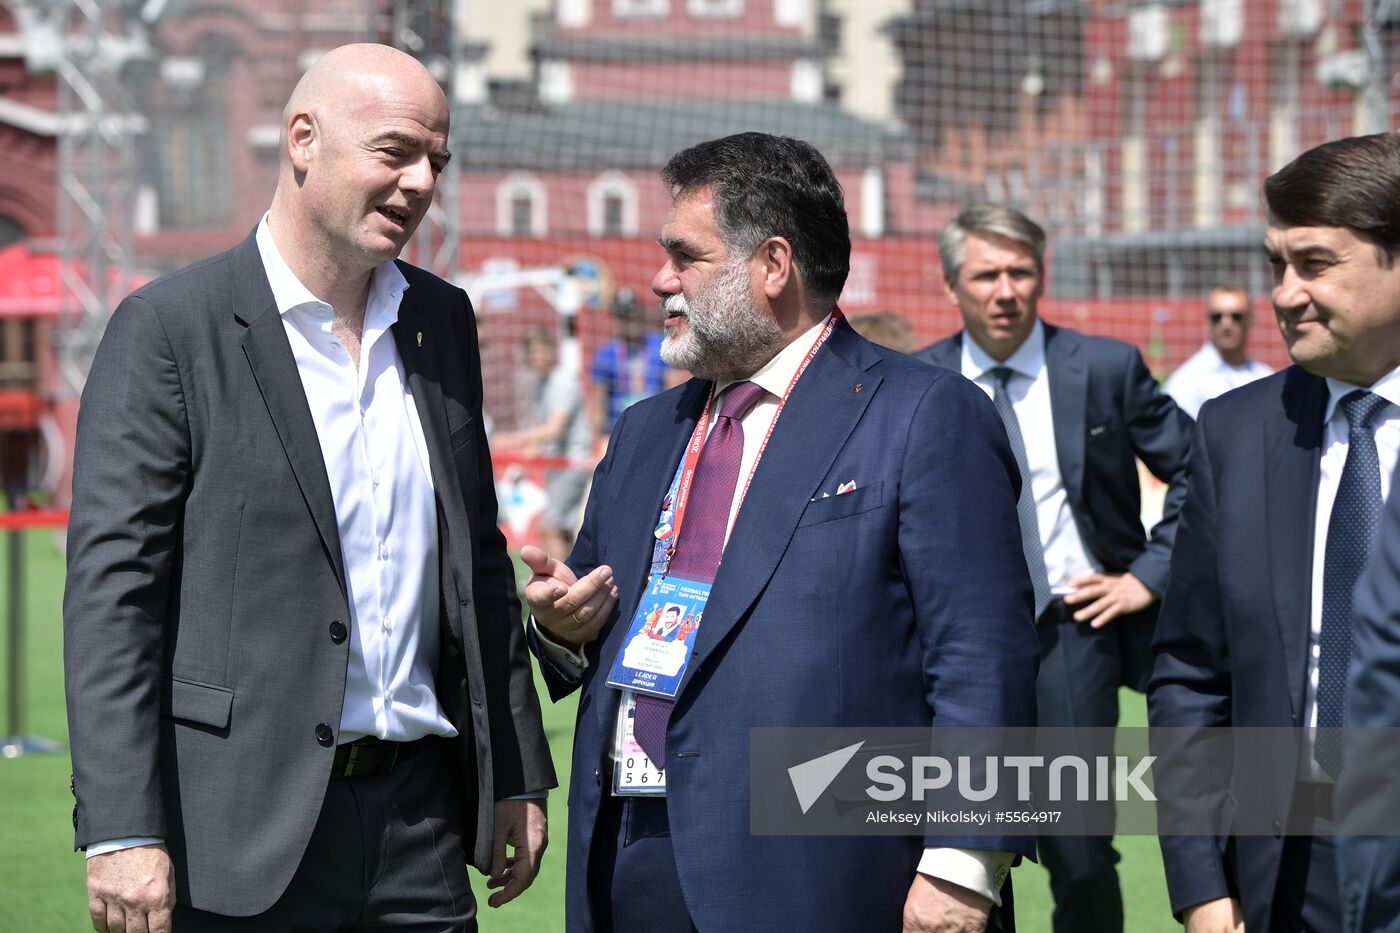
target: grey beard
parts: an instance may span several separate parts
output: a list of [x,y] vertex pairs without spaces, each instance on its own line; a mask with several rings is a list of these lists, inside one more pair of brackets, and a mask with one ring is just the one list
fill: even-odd
[[680,337],[668,337],[662,342],[661,357],[669,365],[715,381],[736,380],[750,376],[773,357],[782,348],[782,332],[776,321],[755,307],[748,293],[747,261],[721,267],[711,290],[703,298],[698,296],[692,304],[679,294],[668,296],[663,303],[663,310],[681,312],[687,316],[687,333]]

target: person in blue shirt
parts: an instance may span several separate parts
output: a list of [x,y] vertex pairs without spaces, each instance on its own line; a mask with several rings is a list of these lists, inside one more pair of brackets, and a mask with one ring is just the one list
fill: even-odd
[[589,413],[595,439],[606,440],[618,418],[627,407],[642,399],[660,392],[665,387],[666,368],[660,356],[661,334],[647,329],[642,307],[631,289],[620,288],[614,302],[615,337],[596,351],[592,362]]

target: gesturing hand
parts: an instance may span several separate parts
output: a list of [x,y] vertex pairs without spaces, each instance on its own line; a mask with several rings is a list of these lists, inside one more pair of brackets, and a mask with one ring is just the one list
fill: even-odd
[[610,617],[617,601],[618,595],[611,568],[605,565],[596,568],[580,580],[566,564],[550,557],[540,548],[528,545],[521,549],[521,558],[534,573],[525,587],[526,601],[537,624],[559,643],[575,650],[598,637],[602,627]]

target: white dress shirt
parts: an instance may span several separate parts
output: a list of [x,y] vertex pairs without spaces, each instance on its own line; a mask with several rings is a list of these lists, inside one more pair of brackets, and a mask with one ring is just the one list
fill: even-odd
[[1042,322],[1037,319],[1023,344],[1004,362],[999,363],[965,333],[962,340],[961,373],[980,387],[990,398],[994,396],[996,380],[990,371],[1003,365],[1014,372],[1007,385],[1007,393],[1018,421],[1024,443],[1048,580],[1054,595],[1065,595],[1076,590],[1068,581],[1084,575],[1103,571],[1085,547],[1071,509],[1059,464],[1045,355],[1045,334]]
[[[1315,761],[1313,747],[1318,716],[1317,696],[1321,647],[1322,609],[1326,543],[1331,514],[1349,448],[1349,423],[1338,403],[1343,397],[1361,387],[1328,378],[1328,401],[1324,414],[1324,437],[1314,523],[1308,664],[1305,712],[1308,739],[1304,743],[1300,774],[1303,780],[1330,783],[1332,779]],[[1392,474],[1400,457],[1400,368],[1391,372],[1368,389],[1389,402],[1372,419],[1379,463],[1382,502],[1389,496]]]
[[[766,393],[741,420],[744,434],[744,444],[735,496],[731,506],[726,533],[726,543],[742,504],[741,497],[763,442],[778,412],[780,401],[805,357],[826,324],[824,320],[794,340],[747,380],[765,389]],[[1013,857],[1010,853],[970,849],[930,848],[925,850],[917,869],[921,873],[957,884],[1000,904],[1000,888]],[[587,665],[587,659],[556,644],[536,626],[539,642],[562,671],[582,671]],[[725,391],[732,382],[719,383],[708,417],[706,435],[717,422]],[[621,750],[615,747],[612,751],[614,761],[620,756]]]
[[1232,366],[1223,359],[1213,344],[1207,341],[1201,348],[1178,367],[1165,382],[1164,389],[1192,419],[1197,417],[1200,408],[1206,401],[1272,373],[1272,368],[1248,357],[1240,367]]

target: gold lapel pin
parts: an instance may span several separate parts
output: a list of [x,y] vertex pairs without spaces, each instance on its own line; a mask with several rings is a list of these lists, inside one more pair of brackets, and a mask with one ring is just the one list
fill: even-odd
[[420,349],[423,345],[423,334],[420,330],[416,334],[416,339],[417,345]]
[[851,388],[852,394],[858,394],[862,391],[863,383],[857,383]]

